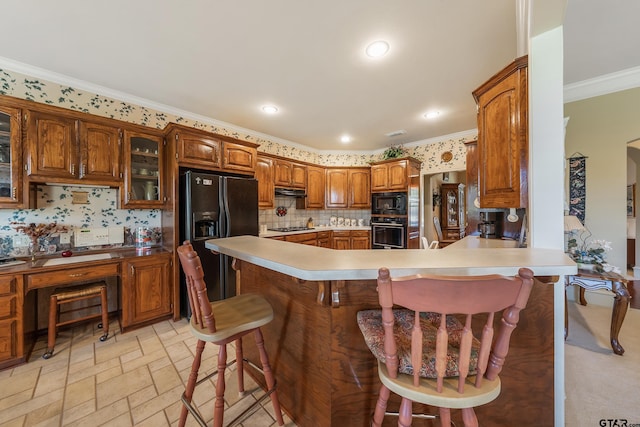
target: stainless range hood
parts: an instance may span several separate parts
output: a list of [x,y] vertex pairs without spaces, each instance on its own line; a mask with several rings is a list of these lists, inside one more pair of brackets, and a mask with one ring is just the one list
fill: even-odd
[[275,195],[278,196],[284,196],[300,198],[305,198],[306,196],[306,191],[303,189],[296,189],[280,188],[276,187],[275,190]]

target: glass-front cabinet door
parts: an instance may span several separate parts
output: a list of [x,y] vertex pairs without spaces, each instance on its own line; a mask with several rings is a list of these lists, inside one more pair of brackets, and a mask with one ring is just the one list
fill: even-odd
[[128,207],[145,208],[161,208],[164,202],[163,173],[163,138],[159,136],[128,131],[125,130],[125,145],[124,149],[125,157],[125,188],[123,192],[123,205]]
[[21,130],[21,111],[15,108],[0,106],[0,207],[14,207],[22,203],[21,163],[21,146],[20,142]]

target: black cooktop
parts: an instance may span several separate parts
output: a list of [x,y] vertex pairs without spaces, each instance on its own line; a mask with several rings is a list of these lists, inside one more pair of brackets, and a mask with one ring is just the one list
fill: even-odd
[[311,230],[315,228],[303,227],[282,227],[280,228],[269,228],[268,230],[272,231],[283,232],[302,231],[307,230]]

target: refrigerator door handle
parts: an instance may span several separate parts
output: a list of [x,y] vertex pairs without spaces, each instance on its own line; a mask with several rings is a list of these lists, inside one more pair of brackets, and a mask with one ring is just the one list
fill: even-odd
[[220,181],[221,213],[221,229],[219,233],[221,237],[230,237],[230,216],[229,211],[228,192],[227,181],[225,177],[220,177]]

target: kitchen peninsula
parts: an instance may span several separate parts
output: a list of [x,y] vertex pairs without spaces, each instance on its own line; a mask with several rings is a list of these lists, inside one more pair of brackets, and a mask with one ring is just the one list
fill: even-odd
[[[475,236],[469,236],[443,250],[352,250],[347,255],[341,251],[249,236],[207,240],[206,248],[234,257],[239,272],[237,286],[240,293],[255,292],[264,295],[274,307],[275,319],[264,328],[265,340],[278,383],[280,402],[298,426],[368,426],[379,386],[374,359],[366,346],[356,323],[356,314],[359,310],[378,307],[376,280],[378,269],[384,266],[395,276],[417,274],[478,275],[491,273],[514,275],[520,267],[532,268],[537,278],[527,307],[521,314],[519,326],[513,336],[509,359],[501,375],[504,392],[492,403],[477,409],[478,417],[487,426],[525,426],[554,425],[554,284],[558,276],[576,273],[576,265],[561,250],[541,249],[516,249],[513,241],[481,241]],[[257,357],[247,344],[246,355],[253,360]]]

